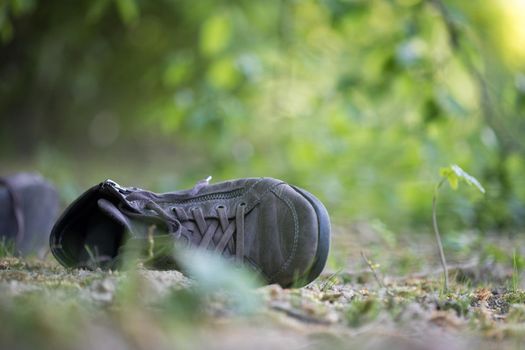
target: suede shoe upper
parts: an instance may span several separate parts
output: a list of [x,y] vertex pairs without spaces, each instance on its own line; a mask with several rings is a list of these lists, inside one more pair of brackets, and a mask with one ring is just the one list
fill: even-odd
[[[118,258],[121,247],[128,241],[147,242],[167,235],[174,245],[196,247],[216,252],[224,257],[246,265],[255,270],[269,283],[278,283],[284,286],[307,283],[317,276],[325,263],[329,240],[329,228],[328,215],[321,203],[305,191],[291,186],[282,181],[270,178],[246,178],[209,185],[207,180],[198,183],[193,189],[182,191],[159,194],[136,188],[124,188],[109,180],[89,189],[68,208],[56,224],[50,238],[51,250],[59,262],[67,266],[90,266],[94,259],[99,266],[113,267]],[[169,259],[161,259],[153,268],[177,268],[176,257],[173,261]]]

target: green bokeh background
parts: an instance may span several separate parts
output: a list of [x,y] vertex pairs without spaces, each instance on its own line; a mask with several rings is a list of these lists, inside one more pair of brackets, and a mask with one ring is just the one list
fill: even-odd
[[210,174],[215,181],[248,176],[273,176],[307,188],[325,202],[337,224],[364,221],[378,222],[399,232],[430,230],[432,193],[439,176],[439,168],[455,162],[474,176],[488,189],[485,197],[465,186],[456,192],[444,188],[439,204],[440,223],[449,231],[468,229],[521,231],[525,224],[525,118],[525,6],[522,0],[455,1],[451,0],[246,0],[224,1],[198,0],[0,0],[0,173],[5,174],[21,170],[38,170],[57,184],[65,204],[93,184],[110,177],[123,185],[166,191],[185,188]]

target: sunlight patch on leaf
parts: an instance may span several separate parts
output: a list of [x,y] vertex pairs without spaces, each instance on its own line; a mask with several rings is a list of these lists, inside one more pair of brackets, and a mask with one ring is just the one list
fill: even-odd
[[469,185],[474,186],[482,193],[486,192],[482,185],[476,178],[469,174],[457,165],[453,164],[448,167],[442,168],[440,170],[440,175],[445,178],[446,178],[449,183],[450,187],[455,190],[458,188],[459,181],[464,181]]

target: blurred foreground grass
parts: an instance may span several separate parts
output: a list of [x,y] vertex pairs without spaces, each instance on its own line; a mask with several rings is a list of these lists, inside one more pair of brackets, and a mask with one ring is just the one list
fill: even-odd
[[[525,343],[525,292],[522,288],[522,271],[525,266],[525,255],[515,238],[502,236],[481,238],[474,233],[462,233],[445,242],[454,282],[446,295],[442,291],[441,276],[433,243],[420,235],[392,235],[373,224],[361,224],[335,230],[332,253],[325,273],[311,285],[300,289],[282,289],[275,285],[258,287],[246,273],[206,256],[193,257],[189,264],[194,266],[191,279],[176,271],[149,271],[136,264],[122,271],[106,271],[66,270],[53,261],[25,260],[6,255],[0,259],[0,348],[5,349],[180,349],[299,349],[349,348],[364,349],[467,349],[475,346],[481,349],[504,348],[516,349]],[[360,255],[362,248],[376,271],[371,271]]]

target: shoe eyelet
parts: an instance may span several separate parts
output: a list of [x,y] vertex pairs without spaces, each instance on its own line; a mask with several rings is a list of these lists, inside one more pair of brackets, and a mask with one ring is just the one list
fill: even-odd
[[221,204],[222,205],[219,205],[215,206],[215,209],[226,209],[226,207],[225,206]]
[[238,205],[242,207],[246,206],[246,203],[245,202],[242,202]]

